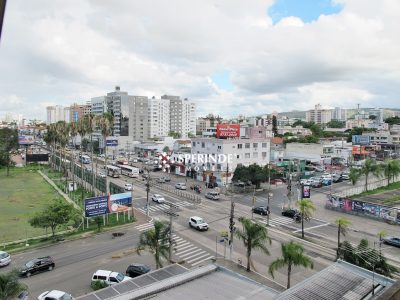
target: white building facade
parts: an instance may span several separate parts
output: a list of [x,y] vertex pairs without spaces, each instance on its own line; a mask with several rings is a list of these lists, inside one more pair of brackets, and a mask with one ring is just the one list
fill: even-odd
[[170,101],[167,99],[157,99],[154,97],[149,99],[148,110],[148,124],[149,138],[162,137],[168,136],[170,127]]
[[332,119],[332,110],[328,109],[323,109],[321,105],[317,104],[314,109],[310,110],[306,112],[306,121],[309,122],[313,122],[317,124],[325,124],[331,121]]

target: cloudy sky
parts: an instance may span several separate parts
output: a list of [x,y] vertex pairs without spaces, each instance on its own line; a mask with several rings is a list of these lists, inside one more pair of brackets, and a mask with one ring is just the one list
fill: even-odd
[[226,116],[232,116],[240,113],[251,115],[270,113],[274,111],[306,110],[319,103],[326,107],[340,106],[354,109],[359,102],[363,107],[400,107],[400,0],[221,0],[152,0],[142,1],[120,0],[13,0],[8,2],[0,46],[0,117],[8,112],[44,119],[46,105],[66,105],[76,102],[84,102],[113,90],[116,84],[133,95],[160,96],[164,94],[178,95],[195,100],[198,105],[198,116],[211,112]]

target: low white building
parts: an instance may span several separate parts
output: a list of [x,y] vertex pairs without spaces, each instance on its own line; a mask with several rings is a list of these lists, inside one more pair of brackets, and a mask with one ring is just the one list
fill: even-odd
[[334,146],[329,144],[327,145],[312,143],[287,143],[285,153],[285,159],[293,159],[308,160],[312,162],[325,163],[323,162],[329,161],[334,154]]
[[[185,160],[185,164],[177,165],[179,169],[179,173],[189,165],[193,170],[186,170],[186,175],[195,177],[199,180],[207,182],[216,182],[220,185],[225,185],[227,181],[230,184],[234,171],[238,165],[248,166],[252,164],[257,164],[261,166],[267,165],[270,161],[270,138],[265,138],[261,139],[257,138],[247,139],[228,139],[206,138],[194,138],[192,141],[191,157]],[[216,161],[211,158],[217,158]]]
[[303,128],[302,126],[290,127],[292,126],[281,126],[277,128],[278,132],[278,134],[284,135],[286,133],[290,133],[296,136],[298,135],[307,136],[305,135],[310,135],[312,134],[311,130],[307,128]]

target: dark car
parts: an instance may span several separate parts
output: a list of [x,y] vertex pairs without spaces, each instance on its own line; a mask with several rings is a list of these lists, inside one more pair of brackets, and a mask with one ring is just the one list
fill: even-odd
[[268,211],[267,207],[263,206],[259,206],[261,207],[257,207],[253,208],[253,212],[257,214],[264,215],[268,215]]
[[151,269],[149,266],[142,264],[132,264],[130,265],[129,265],[126,271],[126,276],[128,276],[132,278],[145,274],[151,271]]
[[291,217],[289,218],[294,218],[298,213],[298,211],[294,209],[288,209],[284,211],[282,211],[282,216]]
[[400,247],[400,238],[396,237],[388,236],[382,239],[383,243],[398,247]]
[[34,274],[37,273],[45,271],[50,271],[54,269],[55,265],[54,260],[49,256],[45,256],[47,257],[42,257],[29,261],[24,265],[20,268],[20,276],[24,276],[29,277]]

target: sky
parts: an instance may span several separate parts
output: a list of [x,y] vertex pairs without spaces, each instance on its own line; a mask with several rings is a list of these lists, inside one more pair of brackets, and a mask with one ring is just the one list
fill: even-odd
[[46,106],[84,103],[94,97],[113,91],[116,84],[131,95],[160,96],[166,94],[188,98],[196,102],[198,117],[212,112],[228,118],[240,114],[251,116],[286,111],[311,109],[318,103],[327,108],[335,107],[356,108],[358,103],[362,107],[386,107],[399,108],[400,76],[400,0],[204,0],[200,1],[168,0],[131,1],[127,0],[33,0],[8,0],[0,48],[0,117],[9,112],[32,118],[46,119]]

